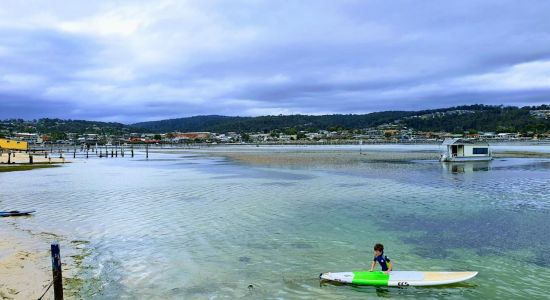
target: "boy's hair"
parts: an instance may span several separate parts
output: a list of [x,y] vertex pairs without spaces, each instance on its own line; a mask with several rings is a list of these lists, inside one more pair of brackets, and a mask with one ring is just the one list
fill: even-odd
[[377,251],[383,252],[384,251],[384,247],[383,244],[378,243],[374,245],[374,250]]

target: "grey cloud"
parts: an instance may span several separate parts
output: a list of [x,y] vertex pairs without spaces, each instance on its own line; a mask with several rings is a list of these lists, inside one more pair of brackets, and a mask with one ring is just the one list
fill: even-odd
[[[463,77],[503,72],[521,63],[550,61],[550,22],[547,17],[550,3],[505,1],[462,1],[452,2],[430,1],[347,1],[253,2],[216,2],[193,3],[192,9],[175,5],[153,16],[145,30],[125,36],[63,31],[54,26],[14,28],[0,25],[0,71],[4,74],[29,74],[47,78],[42,85],[14,90],[0,79],[0,86],[6,94],[17,94],[17,104],[3,105],[0,116],[31,118],[49,116],[111,120],[127,122],[203,114],[240,115],[269,110],[293,113],[361,113],[380,110],[419,109],[475,103],[522,105],[550,103],[550,87],[486,89],[453,83]],[[79,21],[106,12],[116,13],[122,8],[112,3],[110,9],[91,6],[88,13],[69,6],[57,17],[61,20]],[[84,70],[127,68],[130,75],[126,80],[104,76],[78,77]],[[207,19],[209,23],[192,23],[194,17]],[[129,5],[140,7],[136,2],[121,2],[120,6]],[[195,35],[205,34],[203,39],[184,39]],[[61,93],[49,93],[54,88],[61,88]],[[175,14],[170,18],[162,18],[167,13]],[[197,15],[189,15],[187,11],[198,11]],[[286,80],[269,81],[279,76]],[[0,97],[0,105],[7,101]],[[160,86],[152,90],[147,86]]]

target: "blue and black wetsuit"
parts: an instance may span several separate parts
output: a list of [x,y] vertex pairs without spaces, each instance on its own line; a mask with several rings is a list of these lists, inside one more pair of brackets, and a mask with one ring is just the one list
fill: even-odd
[[379,263],[382,269],[382,271],[387,271],[388,269],[388,264],[390,263],[390,259],[386,256],[385,256],[383,252],[378,256],[375,256],[374,259],[374,261]]

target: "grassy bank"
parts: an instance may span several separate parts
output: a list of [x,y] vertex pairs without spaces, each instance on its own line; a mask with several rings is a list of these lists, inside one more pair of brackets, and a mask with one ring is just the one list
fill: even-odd
[[0,164],[0,172],[7,172],[22,171],[26,171],[35,169],[50,168],[59,167],[59,165],[53,164],[4,164]]

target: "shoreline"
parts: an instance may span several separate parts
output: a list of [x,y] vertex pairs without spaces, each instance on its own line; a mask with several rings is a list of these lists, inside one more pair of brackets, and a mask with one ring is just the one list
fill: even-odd
[[[0,172],[4,172],[27,171],[37,169],[59,167],[61,164],[68,163],[63,157],[59,158],[45,157],[42,155],[31,154],[19,152],[10,154],[6,153],[0,153]],[[11,155],[9,159],[7,155]],[[30,162],[32,158],[32,164]]]
[[[69,299],[75,297],[81,289],[83,282],[78,276],[83,259],[86,255],[84,247],[86,243],[81,241],[72,241],[52,233],[45,232],[35,233],[30,230],[21,228],[17,225],[22,219],[30,217],[0,218],[0,271],[0,299],[38,299],[46,290],[52,280],[50,245],[53,240],[59,241],[61,245],[64,296]],[[44,299],[53,299],[53,287],[45,293]]]
[[13,227],[4,222],[0,227],[0,234],[3,238],[0,241],[0,282],[0,298],[5,299],[37,299],[44,291],[51,281],[51,265],[48,244],[43,244],[35,237],[31,234],[18,229],[12,230]]
[[0,164],[0,172],[8,172],[27,171],[36,169],[53,168],[60,167],[60,165],[58,164],[43,164],[37,163],[35,164],[10,164],[8,165]]
[[[212,151],[209,149],[177,151],[159,151],[159,153],[188,154],[194,154],[224,157],[233,161],[255,165],[276,166],[313,166],[318,165],[345,166],[356,165],[360,163],[389,162],[393,162],[397,163],[402,162],[425,160],[434,161],[439,161],[440,152],[435,150],[425,149],[402,151],[391,149],[384,151],[370,149],[354,150],[345,149],[341,150],[329,149],[324,150],[320,149],[312,149],[306,150],[302,149],[290,148],[286,149],[282,148],[281,151],[272,151],[275,149],[263,148],[251,148],[247,151],[238,151],[235,149],[224,149],[218,148]],[[501,151],[493,152],[493,159],[520,158],[533,158],[550,159],[550,152],[516,151]]]

